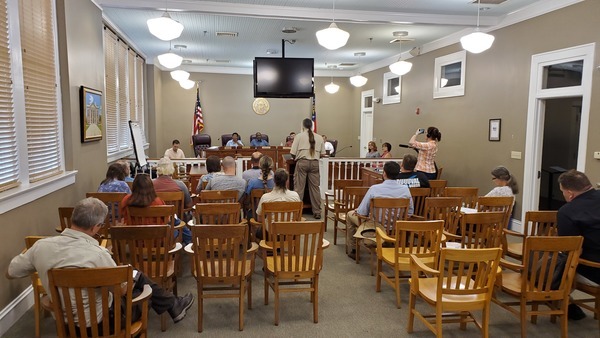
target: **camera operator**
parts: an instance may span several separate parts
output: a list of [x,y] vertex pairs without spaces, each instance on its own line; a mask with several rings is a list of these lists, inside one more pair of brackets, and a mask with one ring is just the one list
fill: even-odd
[[437,178],[437,171],[434,163],[438,148],[438,142],[441,141],[441,132],[435,127],[428,127],[426,137],[427,138],[426,142],[420,142],[416,141],[417,135],[425,133],[425,129],[418,129],[409,141],[409,145],[418,151],[417,163],[415,169],[418,172],[423,172],[429,180]]

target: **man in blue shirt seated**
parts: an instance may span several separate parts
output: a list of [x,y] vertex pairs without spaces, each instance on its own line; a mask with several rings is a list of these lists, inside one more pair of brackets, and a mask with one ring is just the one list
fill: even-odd
[[411,195],[408,186],[397,181],[400,171],[400,165],[394,161],[390,161],[385,163],[383,170],[383,176],[384,182],[371,186],[364,197],[357,209],[348,212],[346,217],[348,229],[346,236],[346,240],[350,251],[349,256],[355,260],[356,244],[354,237],[358,227],[358,215],[364,216],[368,216],[370,211],[370,203],[372,198],[406,198],[411,199],[408,214],[410,216],[414,213],[414,208]]
[[262,134],[260,132],[256,132],[255,137],[251,140],[250,145],[250,146],[257,147],[269,146],[269,142],[266,140],[262,138]]
[[232,135],[232,139],[229,140],[226,144],[227,147],[240,147],[244,146],[244,145],[240,139],[240,137],[238,133],[237,132],[233,132]]

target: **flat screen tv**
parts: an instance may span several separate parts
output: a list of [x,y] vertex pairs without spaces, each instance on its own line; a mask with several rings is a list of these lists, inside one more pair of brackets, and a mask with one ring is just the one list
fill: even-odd
[[314,85],[313,81],[314,75],[314,58],[276,58],[256,57],[254,61],[253,71],[254,77],[254,97],[277,98],[308,98],[314,96]]

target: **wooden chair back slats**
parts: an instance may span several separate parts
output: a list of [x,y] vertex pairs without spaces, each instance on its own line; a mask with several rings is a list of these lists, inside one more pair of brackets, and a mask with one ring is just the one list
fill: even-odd
[[485,248],[498,248],[502,246],[502,226],[504,219],[504,212],[478,212],[461,215],[460,226],[461,246],[464,248],[474,249]]
[[476,208],[478,196],[478,187],[446,187],[444,191],[444,196],[449,197],[460,197],[462,200],[462,206],[469,208]]
[[262,205],[263,227],[262,225],[263,239],[269,244],[272,240],[271,233],[272,235],[272,226],[274,222],[300,222],[302,215],[303,202],[264,202]]
[[155,205],[157,206],[141,207],[127,207],[128,211],[128,216],[127,225],[150,225],[157,224],[161,225],[168,224],[173,224],[173,217],[176,211],[176,207],[171,205]]
[[184,194],[181,190],[176,192],[156,192],[157,196],[166,204],[175,206],[176,213],[179,218],[182,219],[184,218]]
[[557,210],[546,210],[544,211],[527,211],[525,216],[524,229],[523,233],[527,236],[553,236],[557,235]]
[[200,225],[192,227],[192,247],[194,251],[194,265],[196,268],[196,277],[204,283],[208,284],[227,285],[240,285],[242,279],[245,275],[245,270],[246,264],[242,264],[246,259],[245,253],[247,249],[247,240],[245,240],[248,228],[243,225],[233,225],[225,227],[217,225]]
[[[118,266],[107,268],[55,269],[47,271],[51,287],[53,311],[55,315],[58,335],[59,337],[76,336],[87,337],[86,322],[89,322],[89,329],[93,337],[121,337],[130,336],[134,333],[141,333],[144,337],[147,325],[147,301],[142,308],[142,323],[140,327],[140,332],[132,332],[132,289],[133,283],[132,278],[133,270],[132,266]],[[86,312],[84,303],[88,298],[88,294],[95,294],[99,306],[91,306]],[[114,314],[111,319],[109,308],[112,308]],[[122,291],[122,285],[127,285],[126,291]],[[121,313],[124,308],[126,313]]]
[[256,218],[256,211],[261,198],[264,194],[272,191],[272,189],[253,189],[250,194],[250,199],[251,217]]
[[104,228],[102,230],[102,235],[108,238],[110,227],[115,226],[121,221],[122,215],[119,215],[119,204],[127,194],[118,192],[88,192],[85,197],[92,197],[96,198],[100,200],[106,204],[108,208],[108,213],[106,219]]
[[313,277],[321,271],[322,263],[323,223],[319,221],[306,221],[299,224],[296,222],[273,222],[273,228],[274,237],[273,244],[274,252],[273,256],[274,260],[274,276],[287,279],[308,278]]
[[514,196],[507,196],[493,197],[479,196],[477,204],[477,208],[479,212],[490,212],[488,211],[497,212],[504,212],[503,228],[508,229],[514,203]]
[[413,200],[414,210],[414,215],[424,217],[425,200],[430,194],[431,188],[410,187],[410,192]]
[[394,236],[395,226],[396,222],[400,220],[407,220],[408,216],[408,211],[410,204],[410,199],[406,198],[371,198],[369,219],[382,227],[388,236]]
[[200,203],[196,205],[195,210],[196,224],[236,224],[240,223],[240,207],[239,203]]
[[424,214],[426,220],[444,220],[444,229],[448,234],[456,235],[458,231],[460,216],[460,211],[462,200],[458,197],[429,197],[425,199]]
[[72,227],[71,226],[71,219],[74,208],[75,207],[59,207],[58,210],[59,214],[60,224],[61,230]]
[[238,203],[238,191],[234,190],[203,190],[199,193],[200,203]]
[[429,180],[430,186],[430,197],[440,197],[444,195],[444,191],[446,186],[447,186],[447,180]]

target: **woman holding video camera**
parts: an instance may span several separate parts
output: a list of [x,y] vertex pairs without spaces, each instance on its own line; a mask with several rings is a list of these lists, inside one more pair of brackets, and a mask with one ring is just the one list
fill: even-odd
[[437,178],[437,172],[435,164],[435,158],[438,148],[438,142],[441,141],[441,132],[435,127],[427,127],[426,142],[420,142],[416,141],[417,135],[425,133],[425,129],[418,129],[409,141],[409,145],[418,151],[417,163],[415,169],[418,172],[422,172],[431,180]]

